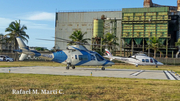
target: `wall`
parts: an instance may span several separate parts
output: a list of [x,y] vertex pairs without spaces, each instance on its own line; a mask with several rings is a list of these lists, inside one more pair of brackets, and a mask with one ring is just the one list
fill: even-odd
[[[122,12],[120,11],[102,11],[100,12],[57,12],[56,15],[55,33],[55,37],[61,37],[59,38],[69,39],[69,37],[73,32],[73,31],[77,30],[81,30],[82,32],[86,32],[88,33],[84,36],[87,38],[92,38],[93,32],[93,20],[96,19],[100,19],[102,15],[105,15],[105,17],[112,18],[121,18],[122,14]],[[55,45],[56,49],[66,49],[67,43],[65,42],[57,42],[60,41],[55,39]],[[121,22],[118,22],[117,35],[119,38],[120,40],[121,32]],[[90,46],[85,46],[89,49],[90,49]],[[91,43],[91,41],[88,42]]]

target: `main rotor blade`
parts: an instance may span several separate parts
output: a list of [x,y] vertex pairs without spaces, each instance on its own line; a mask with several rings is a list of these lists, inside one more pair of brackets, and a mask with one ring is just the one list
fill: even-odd
[[77,42],[66,39],[61,38],[57,37],[53,37],[53,38],[63,40],[68,42],[69,43],[75,43],[81,45],[89,45],[91,44],[85,43]]
[[[65,39],[63,40],[65,41],[55,40],[45,39],[35,38],[38,40],[51,41],[63,42],[71,43],[75,43],[81,45],[88,45],[101,46],[112,46],[110,45],[105,45],[95,44],[83,43],[79,42],[69,41]],[[54,38],[55,38],[55,37],[54,36]],[[68,41],[69,42],[67,42],[67,41]]]
[[[50,41],[55,41],[55,40],[45,39],[43,39],[35,38],[38,40]],[[56,41],[60,42],[66,42],[64,41],[58,41],[57,39]]]
[[91,44],[89,45],[100,46],[113,46],[111,45],[107,45],[95,44]]
[[57,37],[53,37],[53,38],[62,40],[70,42],[71,42],[73,41],[69,40]]

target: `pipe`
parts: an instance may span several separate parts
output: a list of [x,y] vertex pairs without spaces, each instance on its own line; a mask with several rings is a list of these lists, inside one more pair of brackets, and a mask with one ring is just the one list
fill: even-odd
[[177,59],[180,52],[180,49],[176,54],[176,57]]

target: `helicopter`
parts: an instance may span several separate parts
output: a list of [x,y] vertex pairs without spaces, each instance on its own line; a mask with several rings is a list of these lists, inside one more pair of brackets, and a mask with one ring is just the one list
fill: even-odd
[[[70,43],[76,43],[77,45],[68,46],[67,49],[61,50],[58,51],[50,54],[46,54],[42,53],[39,52],[34,50],[30,50],[28,46],[24,43],[20,37],[16,37],[16,39],[18,43],[20,50],[14,50],[17,52],[21,53],[19,60],[22,61],[29,55],[34,56],[45,59],[60,63],[66,64],[67,65],[66,67],[67,71],[71,66],[73,70],[74,68],[75,70],[75,66],[102,66],[101,70],[105,70],[106,65],[107,66],[111,66],[115,64],[114,63],[108,60],[104,59],[101,55],[94,51],[89,50],[85,47],[82,44],[82,43],[77,42],[69,41],[65,39],[62,40],[64,41],[68,41]],[[53,40],[49,40],[47,41],[51,41]],[[60,39],[62,38],[57,38]]]
[[116,60],[131,64],[136,65],[134,66],[138,67],[138,65],[155,65],[157,67],[162,65],[164,64],[151,57],[149,57],[145,54],[141,53],[138,53],[132,56],[130,56],[127,58],[128,57],[123,57],[113,56],[108,49],[105,49],[107,55],[103,57],[109,58],[110,60],[111,61],[115,59]]

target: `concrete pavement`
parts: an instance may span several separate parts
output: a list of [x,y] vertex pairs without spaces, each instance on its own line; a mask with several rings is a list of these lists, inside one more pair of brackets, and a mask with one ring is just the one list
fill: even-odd
[[99,77],[111,77],[128,78],[133,78],[150,79],[165,79],[163,80],[169,79],[163,70],[143,70],[125,69],[108,69],[107,67],[105,71],[101,70],[101,68],[86,68],[76,67],[76,69],[72,69],[66,70],[66,68],[64,67],[59,67],[41,66],[37,66],[33,67],[16,67],[4,68],[0,68],[0,73],[9,73],[9,69],[10,71],[10,73],[14,73],[37,74],[43,74],[60,75],[68,75],[85,76],[91,76],[91,74],[92,72],[92,76]]

